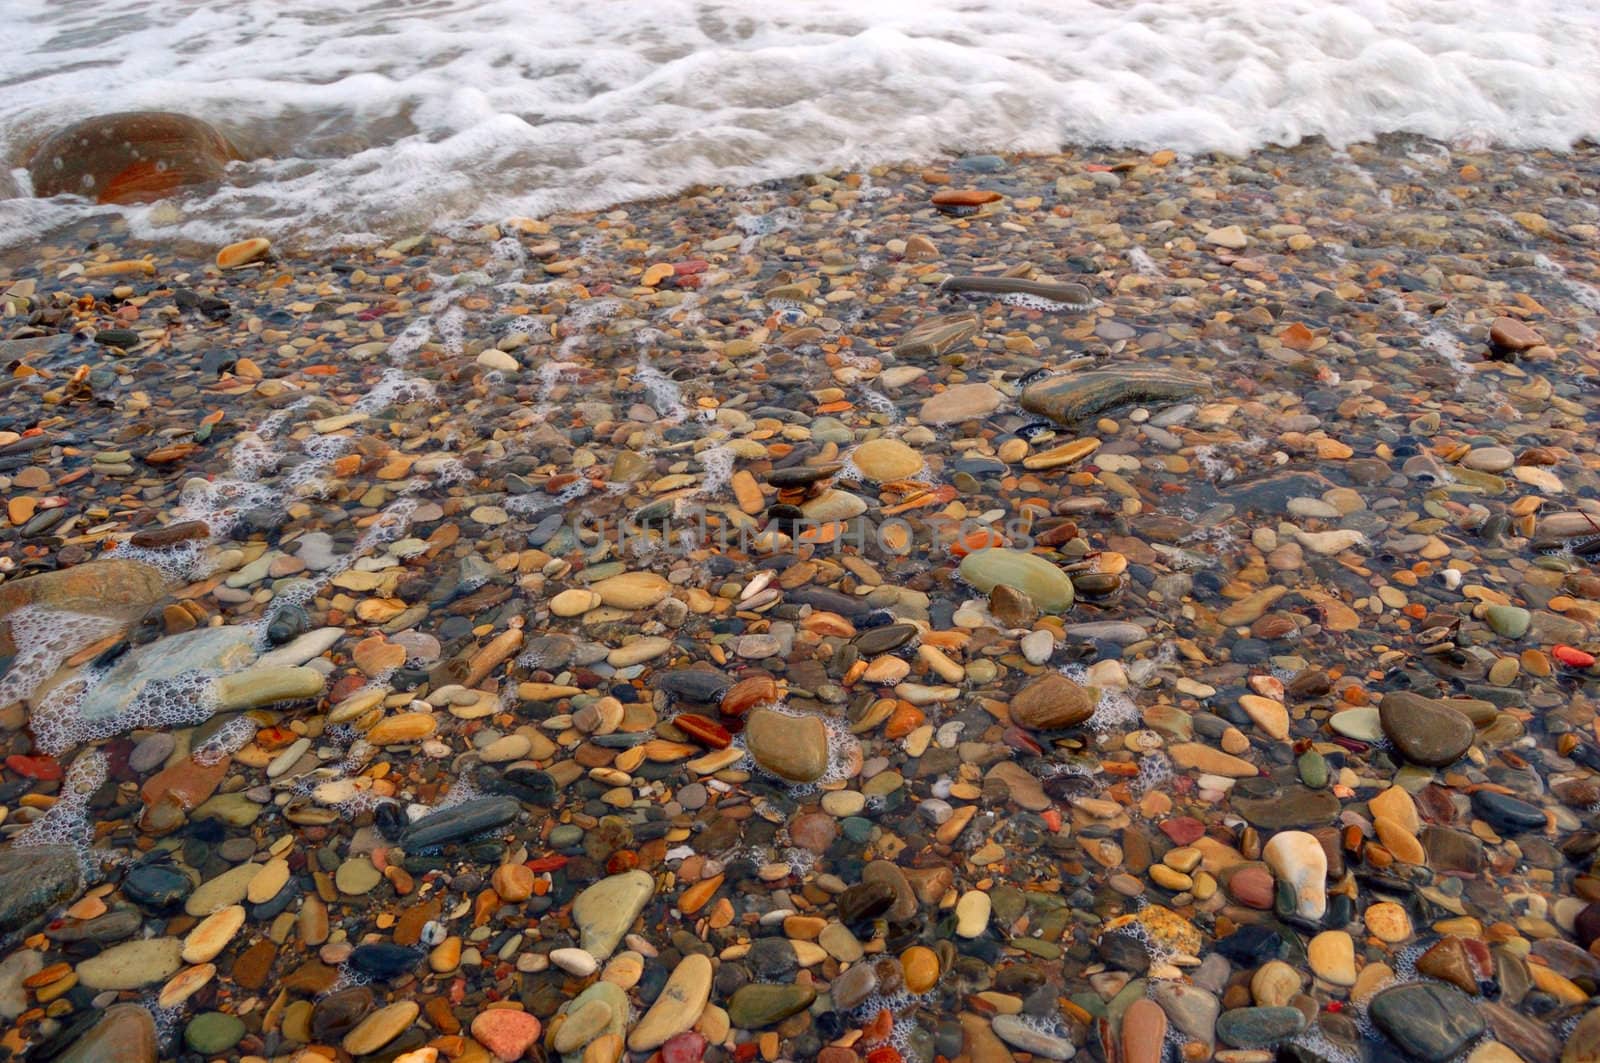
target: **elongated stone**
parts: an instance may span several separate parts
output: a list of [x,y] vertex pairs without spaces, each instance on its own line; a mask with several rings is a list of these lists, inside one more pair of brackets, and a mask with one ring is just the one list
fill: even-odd
[[935,358],[947,351],[955,348],[975,336],[979,328],[979,321],[976,314],[962,313],[946,315],[920,322],[909,331],[893,349],[893,354],[898,358]]
[[1025,388],[1020,401],[1024,409],[1067,426],[1072,425],[1111,409],[1133,402],[1171,402],[1210,392],[1210,383],[1202,377],[1172,370],[1148,369],[1129,366],[1045,378]]
[[519,814],[521,807],[519,802],[509,797],[486,797],[472,800],[437,811],[412,824],[401,837],[400,846],[408,852],[416,852],[441,846],[490,831],[509,823]]
[[322,692],[326,681],[322,673],[310,667],[279,668],[257,667],[222,677],[214,684],[219,711],[242,710],[282,701],[297,700],[314,697]]
[[661,993],[628,1037],[627,1044],[631,1051],[647,1052],[657,1048],[676,1035],[691,1028],[699,1018],[709,999],[714,972],[710,959],[697,953],[684,957],[673,971]]
[[133,990],[165,981],[182,967],[182,940],[172,937],[161,937],[124,942],[78,964],[76,971],[81,984],[93,990]]

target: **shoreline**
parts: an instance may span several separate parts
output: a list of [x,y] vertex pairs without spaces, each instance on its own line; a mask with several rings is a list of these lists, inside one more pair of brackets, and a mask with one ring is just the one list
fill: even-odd
[[[1431,1053],[1541,1063],[1596,1040],[1600,884],[1592,873],[1600,600],[1584,513],[1600,518],[1593,390],[1600,373],[1600,152],[1458,152],[1403,136],[1341,152],[1313,144],[1220,160],[1083,149],[1061,156],[991,156],[723,189],[338,253],[289,250],[233,270],[87,228],[0,258],[0,349],[10,366],[0,423],[3,686],[0,881],[50,884],[0,895],[0,962],[24,971],[5,1048],[128,1045],[141,1057],[312,1058],[522,1058],[536,1044],[580,1058],[907,1060],[1105,1059],[1160,1063],[1170,1031],[1185,1059],[1254,1063],[1279,1044],[1318,1061]],[[1019,290],[962,296],[942,282],[974,274]]]

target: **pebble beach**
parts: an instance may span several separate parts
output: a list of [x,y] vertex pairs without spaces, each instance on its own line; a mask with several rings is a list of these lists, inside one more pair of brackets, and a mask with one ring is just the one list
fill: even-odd
[[973,1063],[1084,1058],[1115,1063],[1585,1063],[1600,1059],[1600,726],[1600,445],[1600,152],[1471,149],[1400,134],[1339,149],[1317,141],[1235,155],[1076,148],[1052,155],[952,155],[398,238],[346,251],[257,238],[220,246],[139,240],[119,220],[87,219],[0,255],[0,1058],[81,1063],[154,1060]]

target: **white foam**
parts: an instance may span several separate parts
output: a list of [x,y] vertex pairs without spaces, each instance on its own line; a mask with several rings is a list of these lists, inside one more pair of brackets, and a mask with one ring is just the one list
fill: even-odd
[[[174,108],[217,122],[239,140],[253,160],[234,165],[234,183],[199,202],[125,209],[137,237],[183,236],[213,245],[248,234],[309,243],[371,242],[436,226],[597,207],[703,185],[751,184],[817,170],[935,157],[949,150],[1056,150],[1063,142],[1230,152],[1322,134],[1338,145],[1401,129],[1449,141],[1560,148],[1600,131],[1600,46],[1591,5],[1577,0],[1529,0],[1511,20],[1495,0],[995,0],[823,0],[796,6],[749,0],[663,0],[650,4],[531,5],[520,0],[436,0],[374,12],[361,0],[12,0],[0,68],[0,156],[21,161],[31,143],[68,122],[110,109]],[[0,217],[0,242],[16,245],[84,212],[84,205],[17,199]],[[754,208],[740,226],[755,240],[782,222]]]

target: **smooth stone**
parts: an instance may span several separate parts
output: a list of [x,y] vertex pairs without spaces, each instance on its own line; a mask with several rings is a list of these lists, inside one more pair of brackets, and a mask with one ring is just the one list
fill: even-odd
[[1329,719],[1329,725],[1338,735],[1364,742],[1376,742],[1384,738],[1378,710],[1374,707],[1363,706],[1336,712]]
[[183,942],[176,937],[158,937],[121,943],[79,963],[75,969],[81,984],[94,990],[133,990],[165,981],[183,966],[182,954]]
[[[138,704],[147,689],[159,690],[177,684],[184,673],[197,670],[221,675],[244,668],[256,659],[255,633],[242,627],[225,626],[181,632],[129,650],[82,699],[77,712],[83,719],[100,722],[120,719]],[[203,707],[187,705],[181,715],[169,724],[202,722],[211,713]],[[158,704],[169,699],[158,694],[147,700]],[[148,721],[129,721],[128,727]]]
[[715,970],[709,957],[691,953],[682,959],[669,977],[660,994],[629,1035],[627,1042],[630,1051],[647,1052],[657,1048],[678,1034],[690,1029],[699,1019],[709,1000]]
[[1123,1016],[1120,1029],[1122,1053],[1122,1063],[1162,1063],[1168,1026],[1168,1017],[1162,1006],[1153,999],[1140,999],[1132,1002]]
[[1173,371],[1121,366],[1114,370],[1097,370],[1044,378],[1024,388],[1020,401],[1024,409],[1067,426],[1130,402],[1172,402],[1209,392],[1212,387],[1204,377]]
[[553,1037],[554,1046],[558,1052],[576,1051],[599,1037],[613,1035],[621,1042],[626,1034],[630,1008],[626,990],[608,975],[590,985],[575,997],[565,1010],[563,1022]]
[[138,111],[93,116],[64,127],[41,142],[27,161],[35,196],[50,197],[65,194],[86,196],[100,203],[129,204],[154,202],[187,187],[221,182],[228,163],[241,157],[229,140],[204,120],[173,112]]
[[43,968],[43,954],[38,951],[24,949],[15,952],[0,963],[0,1020],[14,1020],[29,1008],[29,996],[25,982]]
[[55,1059],[55,1063],[155,1063],[161,1055],[156,1024],[149,1010],[142,1005],[131,1003],[120,1003],[107,1008],[98,1022],[70,1045],[66,1051]]
[[242,1040],[247,1031],[245,1023],[236,1016],[219,1012],[207,1012],[197,1016],[185,1026],[183,1038],[185,1044],[193,1051],[206,1055],[212,1055],[225,1052]]
[[1266,1048],[1293,1036],[1306,1026],[1306,1016],[1297,1008],[1283,1006],[1279,1007],[1243,1007],[1223,1012],[1217,1019],[1216,1036],[1227,1044],[1237,1048]]
[[1586,1012],[1568,1037],[1562,1052],[1560,1063],[1600,1063],[1600,1008],[1593,1008]]
[[1233,809],[1256,827],[1273,830],[1300,827],[1322,826],[1336,819],[1341,808],[1339,799],[1331,790],[1313,789],[1301,786],[1289,786],[1273,796],[1253,797],[1234,795],[1229,799]]
[[403,1000],[391,1004],[367,1016],[345,1036],[341,1044],[345,1051],[354,1056],[366,1055],[377,1051],[413,1026],[420,1012],[420,1007],[415,1001]]
[[1153,983],[1150,996],[1162,1009],[1175,1028],[1189,1039],[1210,1045],[1213,1041],[1216,1020],[1221,1010],[1219,999],[1208,989],[1171,980],[1158,980]]
[[1002,761],[991,767],[985,777],[986,784],[991,780],[999,784],[1012,802],[1028,811],[1044,811],[1052,806],[1053,800],[1045,793],[1042,783],[1021,765],[1011,761]]
[[494,830],[513,821],[521,811],[521,804],[512,797],[484,797],[470,800],[430,813],[409,826],[399,840],[400,847],[410,854],[436,848]]
[[974,939],[982,935],[988,927],[992,911],[992,900],[989,894],[980,890],[969,890],[961,896],[956,905],[956,933],[963,938]]
[[1493,631],[1502,637],[1512,639],[1520,639],[1527,633],[1532,621],[1532,615],[1527,609],[1506,605],[1491,605],[1485,611],[1485,620]]
[[1441,699],[1431,699],[1406,691],[1396,691],[1384,695],[1379,705],[1380,719],[1384,732],[1406,759],[1418,764],[1434,767],[1445,766],[1460,758],[1472,744],[1474,730],[1470,719]]
[[1281,831],[1268,840],[1262,852],[1263,858],[1281,881],[1290,885],[1294,892],[1297,914],[1306,919],[1321,920],[1326,911],[1327,854],[1316,837],[1303,831]]
[[1316,935],[1307,945],[1307,958],[1313,974],[1324,981],[1337,986],[1351,986],[1355,984],[1357,976],[1355,964],[1354,941],[1348,933],[1342,930],[1329,930]]
[[1069,1060],[1073,1058],[1076,1050],[1074,1044],[1068,1039],[1043,1032],[1025,1023],[1021,1016],[1002,1013],[994,1016],[990,1023],[994,1034],[1007,1044],[1028,1053],[1037,1058],[1056,1060]]
[[657,604],[671,593],[671,585],[664,577],[648,572],[630,572],[603,579],[592,585],[591,589],[599,595],[603,604],[615,608],[632,610],[649,608]]
[[600,962],[609,958],[653,895],[655,888],[654,880],[648,872],[633,870],[603,879],[586,888],[574,900],[571,911],[572,918],[579,928],[581,936],[581,948]]
[[1419,982],[1385,989],[1374,996],[1368,1004],[1368,1014],[1378,1028],[1408,1054],[1427,1063],[1445,1063],[1485,1031],[1485,1024],[1469,997],[1453,987],[1435,982]]
[[197,917],[206,917],[226,907],[240,903],[246,897],[249,886],[263,865],[245,862],[203,883],[191,893],[185,902],[185,913]]
[[769,984],[753,983],[742,986],[733,993],[726,1010],[732,1026],[739,1029],[756,1030],[779,1022],[809,1007],[816,997],[816,990],[807,984]]
[[193,893],[194,883],[188,876],[171,864],[156,863],[137,866],[125,876],[121,885],[122,892],[137,904],[158,910],[173,907]]
[[926,424],[940,425],[961,422],[987,416],[997,410],[1005,401],[1004,395],[989,384],[980,382],[952,386],[924,401],[919,412],[919,419]]
[[1514,832],[1530,830],[1543,830],[1546,825],[1546,814],[1538,806],[1511,796],[1487,790],[1479,790],[1472,794],[1472,806],[1475,811],[1498,829]]
[[996,586],[1005,585],[1024,594],[1040,609],[1049,612],[1062,612],[1072,607],[1075,593],[1071,579],[1066,572],[1042,557],[1029,553],[996,547],[974,551],[964,558],[959,568],[960,576],[978,590],[989,594]]
[[758,707],[750,712],[746,719],[745,740],[753,758],[761,768],[789,782],[802,784],[814,782],[822,777],[828,769],[829,740],[827,730],[820,718],[813,716],[796,716]]
[[1053,730],[1073,727],[1086,721],[1094,714],[1098,700],[1095,694],[1058,672],[1048,672],[1031,681],[1013,696],[1008,709],[1014,723],[1037,730]]
[[853,464],[869,481],[880,483],[910,478],[921,470],[925,462],[917,451],[899,440],[880,438],[863,443],[851,452],[850,457]]
[[474,1018],[470,1027],[473,1038],[485,1047],[500,1063],[511,1063],[522,1058],[539,1038],[543,1026],[537,1016],[512,1008],[492,1008],[481,1011]]

